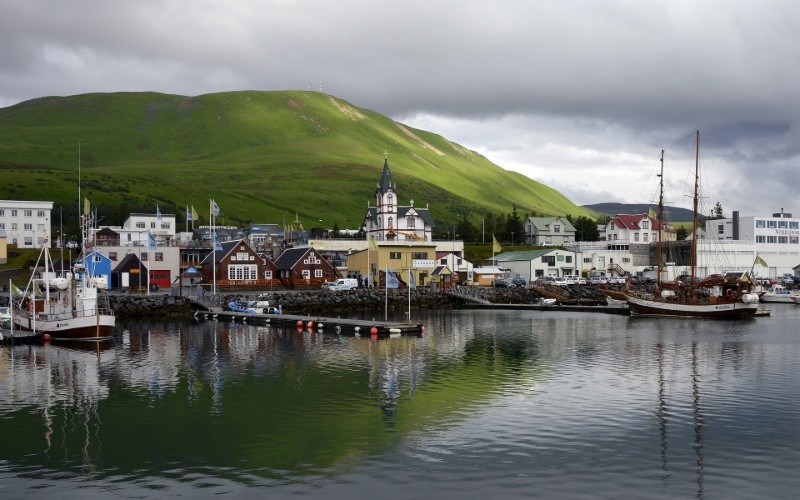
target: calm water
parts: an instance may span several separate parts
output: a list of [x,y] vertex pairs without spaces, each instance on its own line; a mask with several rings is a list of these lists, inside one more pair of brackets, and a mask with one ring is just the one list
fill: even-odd
[[800,306],[775,304],[771,318],[732,322],[632,318],[599,314],[462,311],[414,315],[426,324],[426,336],[376,340],[210,321],[196,324],[132,323],[121,325],[110,348],[84,351],[58,346],[0,347],[0,498],[118,498],[252,496],[343,498],[377,496],[392,498],[634,497],[641,498],[743,498],[795,496],[800,488]]

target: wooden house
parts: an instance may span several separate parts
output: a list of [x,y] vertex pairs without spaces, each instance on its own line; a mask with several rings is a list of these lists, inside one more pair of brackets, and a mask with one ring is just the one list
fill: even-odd
[[125,256],[111,272],[111,288],[116,289],[146,289],[149,283],[148,276],[148,269],[134,252]]
[[312,247],[298,247],[285,250],[274,263],[278,273],[278,277],[282,285],[291,288],[304,288],[319,287],[323,282],[335,280],[338,276],[332,263]]
[[240,240],[221,243],[217,250],[209,253],[201,263],[202,267],[202,283],[208,287],[216,280],[216,287],[222,289],[261,289],[279,286],[275,264],[270,260],[259,255],[245,238]]

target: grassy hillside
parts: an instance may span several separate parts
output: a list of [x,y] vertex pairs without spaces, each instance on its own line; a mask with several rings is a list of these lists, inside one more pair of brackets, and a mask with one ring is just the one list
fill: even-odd
[[189,97],[151,93],[118,93],[39,98],[0,110],[0,167],[4,178],[0,196],[5,199],[54,200],[68,217],[79,211],[78,186],[79,143],[82,193],[101,208],[102,224],[120,224],[128,211],[154,212],[157,203],[163,213],[175,213],[182,224],[186,205],[193,205],[204,222],[208,219],[209,198],[217,199],[225,223],[267,222],[280,223],[298,216],[305,226],[359,227],[368,203],[372,203],[386,150],[402,205],[413,199],[418,206],[429,205],[436,222],[447,225],[464,213],[478,223],[484,212],[509,213],[515,204],[521,213],[593,215],[590,210],[575,205],[555,190],[523,176],[498,167],[480,155],[433,133],[407,127],[379,114],[322,93],[297,91],[272,92],[244,91]]

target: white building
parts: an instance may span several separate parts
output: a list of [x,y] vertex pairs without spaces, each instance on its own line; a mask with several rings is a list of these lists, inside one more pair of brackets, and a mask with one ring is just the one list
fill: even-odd
[[4,230],[7,236],[8,244],[16,245],[20,248],[41,248],[45,246],[52,247],[54,243],[51,238],[51,214],[54,202],[39,201],[0,200],[0,230]]
[[101,229],[110,229],[119,235],[119,245],[124,246],[148,246],[150,243],[149,238],[151,234],[158,245],[165,246],[176,244],[176,219],[174,214],[130,214],[122,226],[101,226]]
[[377,207],[368,207],[363,224],[368,241],[371,236],[377,241],[403,241],[407,240],[425,242],[432,241],[432,228],[434,224],[427,208],[417,208],[412,199],[409,206],[398,206],[398,198],[397,189],[389,171],[388,160],[385,159],[382,175],[375,193]]

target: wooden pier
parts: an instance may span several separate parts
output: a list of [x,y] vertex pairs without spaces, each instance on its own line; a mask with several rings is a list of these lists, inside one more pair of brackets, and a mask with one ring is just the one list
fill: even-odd
[[424,324],[398,323],[393,322],[326,317],[307,315],[245,313],[217,310],[197,311],[194,317],[261,325],[277,325],[285,327],[293,326],[299,329],[350,334],[358,336],[380,336],[413,335],[420,336],[424,334]]

